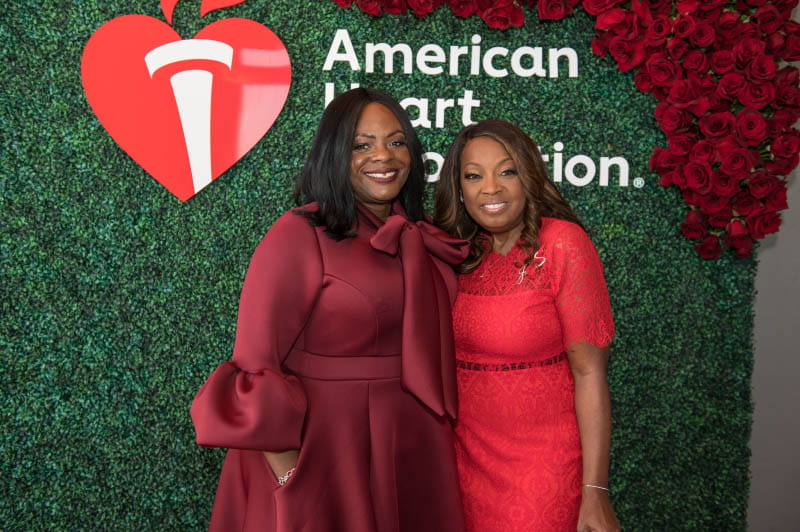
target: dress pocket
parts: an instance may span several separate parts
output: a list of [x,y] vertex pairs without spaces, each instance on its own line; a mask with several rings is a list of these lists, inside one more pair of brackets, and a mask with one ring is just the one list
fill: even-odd
[[264,467],[273,487],[273,490],[280,490],[292,483],[295,478],[301,473],[301,465],[303,454],[303,448],[301,447],[294,470],[292,474],[283,485],[279,484],[277,477],[275,473],[269,464],[263,451],[260,453]]

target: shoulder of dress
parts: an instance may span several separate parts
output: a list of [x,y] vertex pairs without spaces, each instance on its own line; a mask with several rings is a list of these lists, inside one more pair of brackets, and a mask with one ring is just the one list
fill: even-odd
[[298,211],[298,208],[294,208],[287,211],[283,214],[275,221],[261,240],[260,246],[304,247],[308,245],[317,245],[317,228],[312,225],[309,220]]
[[541,227],[539,233],[540,242],[544,243],[559,240],[571,241],[588,239],[588,236],[583,228],[577,224],[569,221],[555,218],[543,217]]

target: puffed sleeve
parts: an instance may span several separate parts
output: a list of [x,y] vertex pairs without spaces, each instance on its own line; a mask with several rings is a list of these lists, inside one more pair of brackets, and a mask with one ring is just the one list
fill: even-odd
[[278,219],[255,250],[245,277],[240,299],[236,336],[232,361],[222,363],[210,376],[195,397],[191,410],[198,444],[205,446],[272,451],[276,452],[299,448],[306,409],[306,397],[300,382],[296,377],[282,373],[281,366],[307,320],[321,287],[322,275],[322,262],[315,232],[304,217],[289,212]]
[[554,252],[558,271],[556,304],[563,331],[563,344],[566,350],[572,343],[583,341],[599,347],[609,346],[614,336],[614,327],[610,302],[601,262],[595,247],[583,229],[579,225],[559,220],[559,230],[555,239]]

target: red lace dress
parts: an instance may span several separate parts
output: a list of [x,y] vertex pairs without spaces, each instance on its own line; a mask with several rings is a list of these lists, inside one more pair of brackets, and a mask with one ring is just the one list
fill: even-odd
[[601,264],[593,244],[579,225],[544,217],[540,234],[540,248],[533,263],[519,272],[526,253],[516,245],[505,257],[492,251],[475,271],[459,278],[459,292],[453,309],[460,407],[456,431],[456,455],[468,531],[484,532],[537,531],[574,531],[577,525],[582,477],[581,449],[574,404],[574,383],[565,351],[571,342],[584,341],[600,346],[610,345],[614,332],[610,306]]

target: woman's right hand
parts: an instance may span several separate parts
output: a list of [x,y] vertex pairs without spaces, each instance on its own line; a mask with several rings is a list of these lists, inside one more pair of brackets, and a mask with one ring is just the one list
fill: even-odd
[[287,474],[291,470],[295,468],[298,460],[299,453],[299,449],[282,452],[264,452],[265,457],[270,468],[277,479]]

